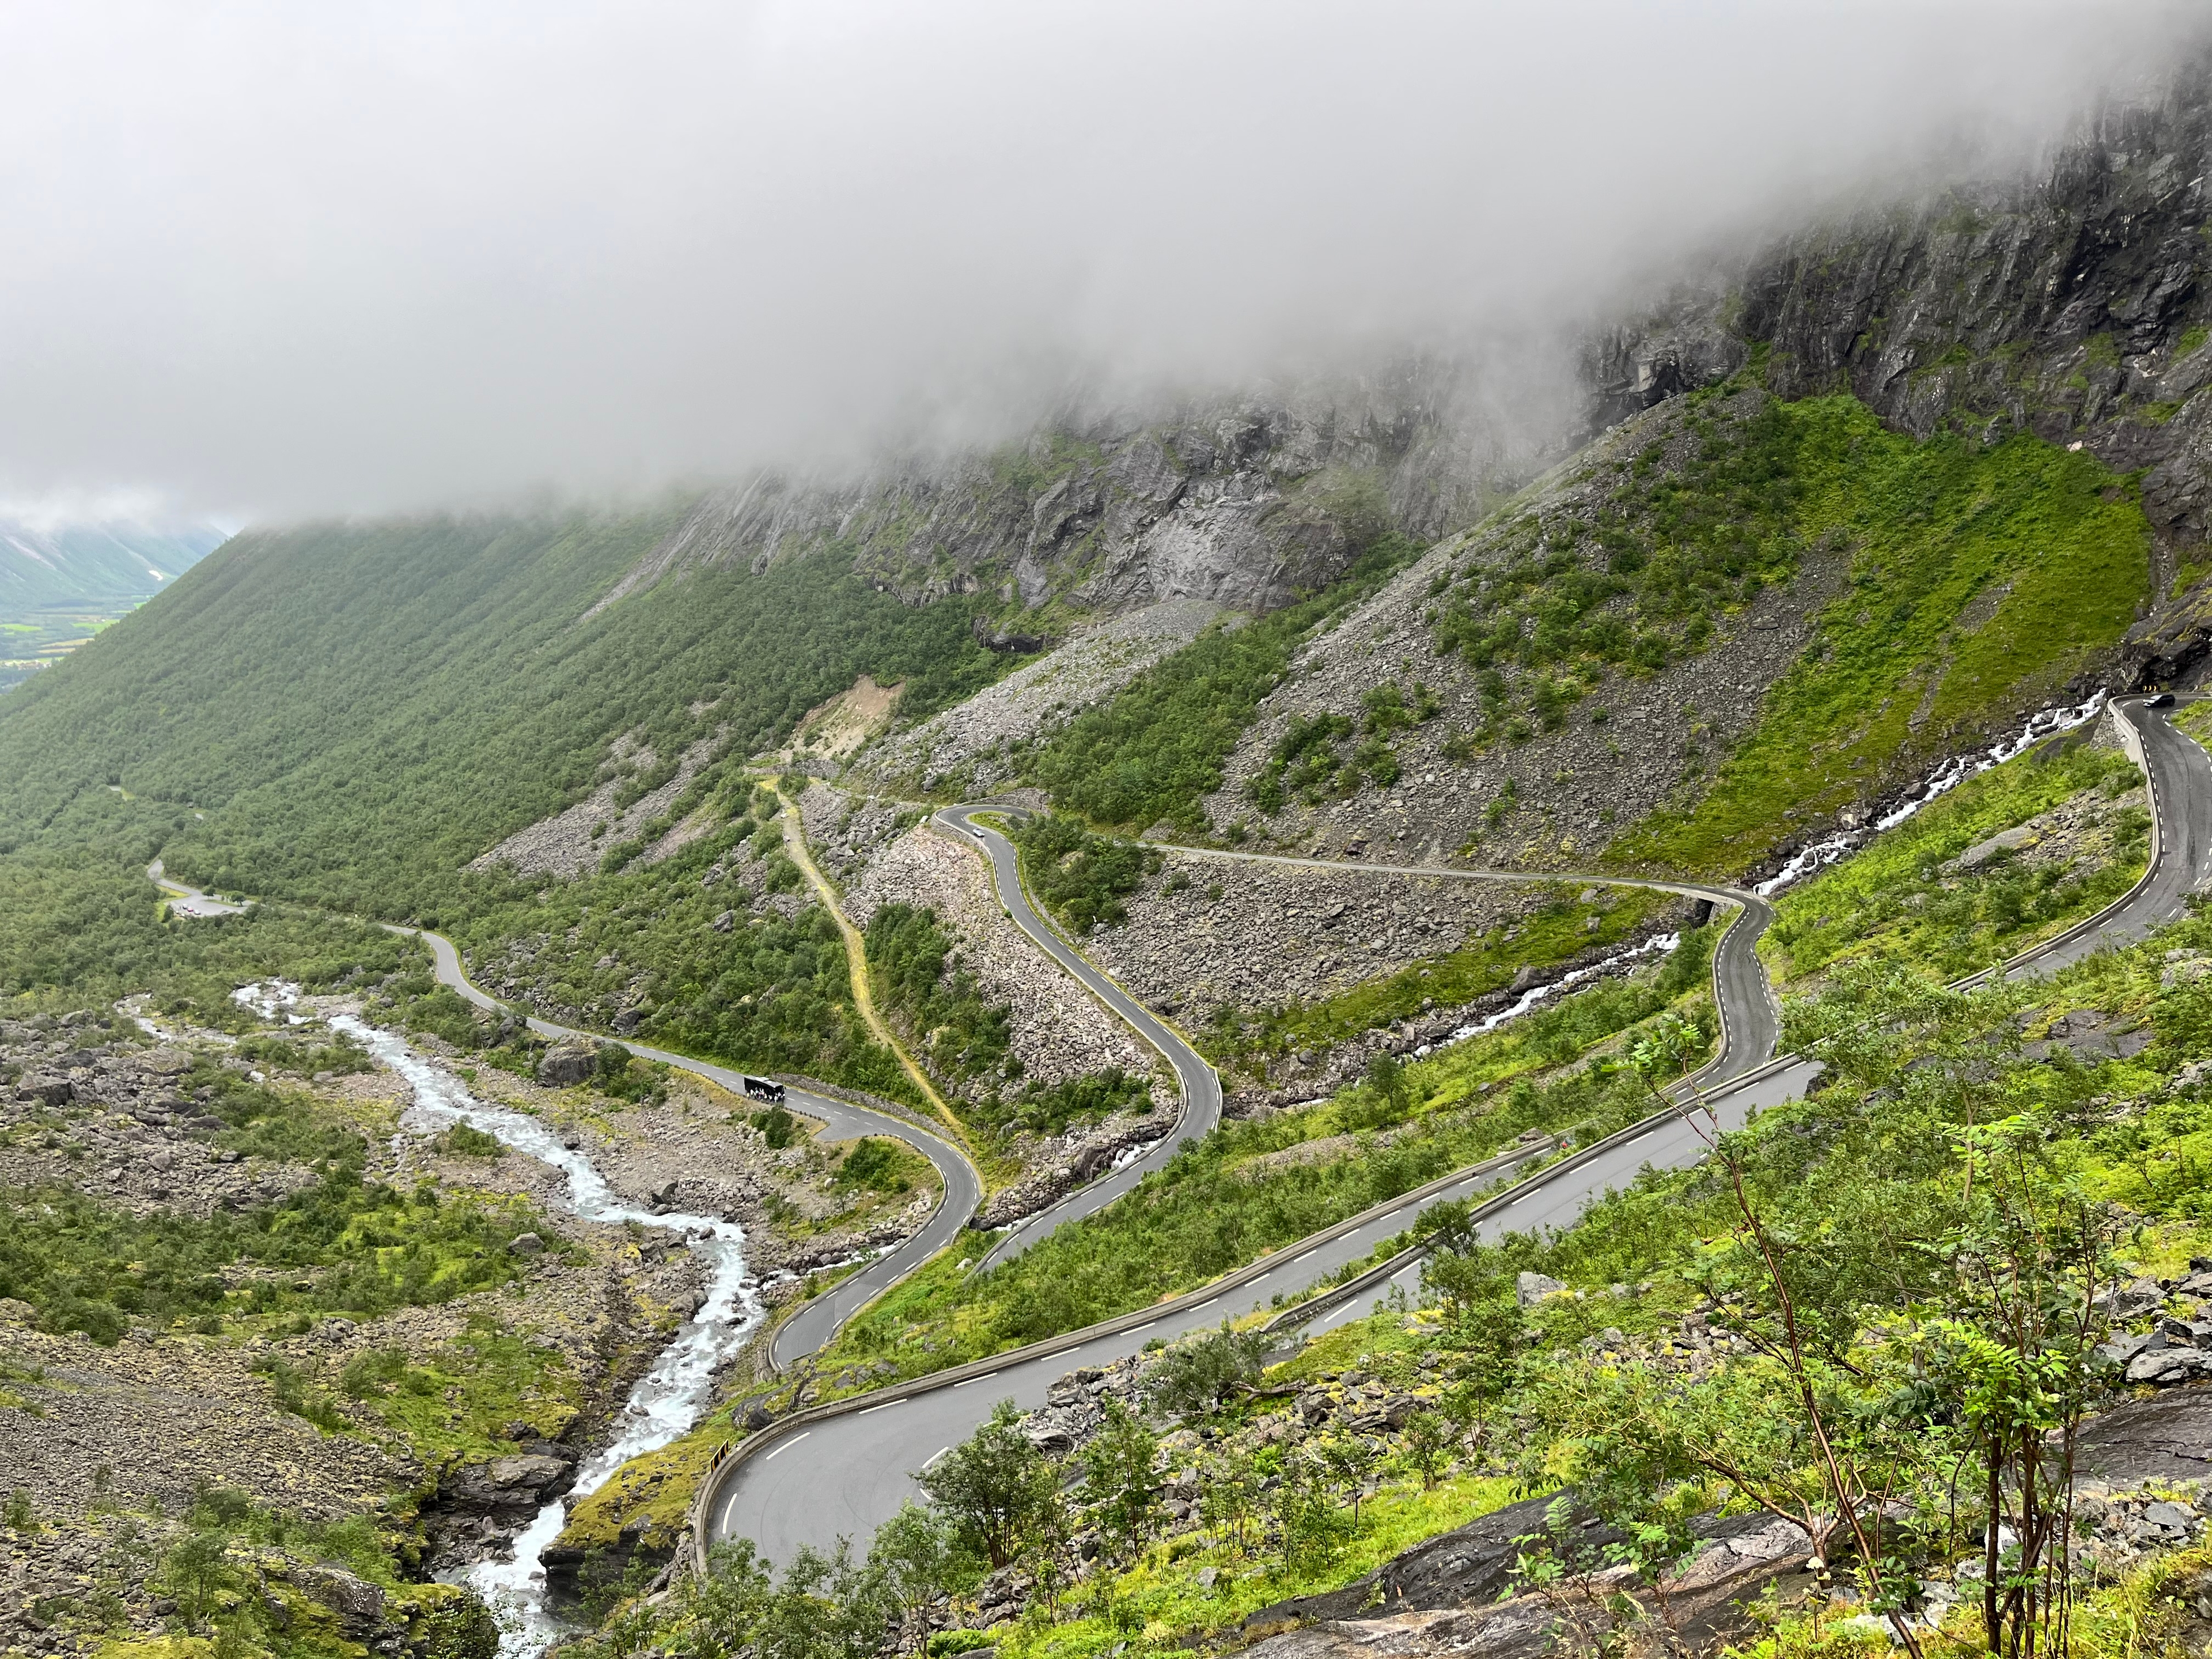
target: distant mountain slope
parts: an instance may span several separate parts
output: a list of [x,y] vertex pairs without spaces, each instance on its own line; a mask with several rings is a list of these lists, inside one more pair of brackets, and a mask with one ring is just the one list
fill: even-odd
[[0,518],[0,618],[68,605],[101,608],[143,600],[156,593],[227,539],[225,533],[208,525],[157,527],[126,521],[70,524],[42,527]]

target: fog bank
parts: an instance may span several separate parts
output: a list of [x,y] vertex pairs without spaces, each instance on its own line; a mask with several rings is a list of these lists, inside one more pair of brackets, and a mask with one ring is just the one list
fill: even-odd
[[103,4],[0,11],[12,95],[0,106],[0,217],[11,233],[0,276],[0,500],[22,505],[132,492],[183,512],[269,518],[657,488],[772,465],[838,465],[885,445],[991,438],[1081,385],[1113,392],[1232,384],[1414,346],[1475,350],[1498,334],[1524,340],[1623,301],[1683,264],[1864,191],[1887,192],[2030,160],[2101,87],[2129,85],[2169,61],[2179,11],[2099,3],[1311,4],[1291,0],[1177,3],[800,3]]

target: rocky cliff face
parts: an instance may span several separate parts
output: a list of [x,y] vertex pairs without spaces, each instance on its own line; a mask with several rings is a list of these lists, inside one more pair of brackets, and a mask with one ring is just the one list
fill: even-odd
[[1431,362],[1353,383],[1282,391],[1185,409],[1162,421],[1116,414],[1073,417],[1039,431],[1021,447],[831,485],[770,476],[708,497],[603,603],[691,566],[745,563],[757,571],[778,557],[823,552],[847,558],[879,588],[918,604],[950,593],[991,593],[1001,607],[1009,645],[1077,611],[1116,612],[1167,599],[1195,599],[1261,611],[1333,580],[1363,547],[1389,530],[1425,542],[1462,526],[1535,469],[1543,441],[1515,438],[1499,416],[1484,410],[1465,371]]
[[2182,550],[2206,540],[2212,495],[2212,333],[2206,267],[2212,223],[2212,49],[2177,67],[2167,85],[2099,110],[2035,172],[1909,205],[1869,211],[1773,245],[1736,270],[1686,290],[1648,315],[1592,337],[1583,355],[1592,422],[1601,427],[1680,392],[1723,378],[1763,354],[1765,386],[1784,398],[1849,391],[1893,427],[1923,438],[1954,422],[1993,439],[2016,429],[2089,449],[2117,471],[2144,470],[2143,498],[2170,578]]

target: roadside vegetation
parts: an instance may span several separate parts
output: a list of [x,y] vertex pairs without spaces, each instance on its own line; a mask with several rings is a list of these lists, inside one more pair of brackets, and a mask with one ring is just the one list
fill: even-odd
[[482,901],[453,931],[481,984],[558,1021],[605,1030],[617,1028],[656,1045],[761,1073],[792,1071],[913,1103],[914,1087],[891,1052],[872,1038],[853,1002],[845,945],[833,917],[815,903],[797,907],[758,902],[738,878],[722,873],[750,860],[763,865],[765,892],[796,890],[799,873],[783,854],[775,799],[746,783],[732,790],[734,815],[667,858],[568,882],[516,883]]
[[[2197,916],[2133,951],[2096,957],[2050,981],[1953,994],[1890,963],[1839,967],[1821,999],[1791,1000],[1787,1042],[1828,1061],[1828,1087],[1764,1115],[1695,1169],[1646,1174],[1563,1233],[1474,1243],[1462,1206],[1437,1206],[1422,1221],[1437,1242],[1414,1302],[1337,1328],[1273,1369],[1238,1333],[1188,1338],[1128,1376],[1112,1369],[1103,1423],[1060,1458],[1036,1449],[1011,1405],[931,1465],[923,1496],[859,1551],[795,1563],[778,1583],[740,1545],[719,1552],[712,1576],[655,1606],[631,1601],[594,1639],[609,1656],[753,1631],[798,1613],[884,1644],[901,1632],[943,1656],[986,1643],[1018,1659],[1102,1659],[1133,1644],[1185,1650],[1230,1635],[1253,1613],[1347,1584],[1400,1551],[1517,1499],[1504,1592],[1536,1631],[1582,1651],[1674,1630],[1664,1583],[1719,1515],[1760,1515],[1803,1528],[1822,1575],[1801,1572],[1802,1547],[1776,1561],[1778,1595],[1753,1602],[1729,1638],[1755,1654],[1856,1653],[1889,1633],[1921,1656],[2005,1651],[2117,1659],[2176,1640],[2210,1556],[2183,1530],[2162,1554],[2130,1517],[2150,1498],[2205,1501],[2153,1481],[2130,1510],[2067,1486],[2087,1416],[2128,1398],[2100,1345],[2191,1301],[2165,1295],[2212,1224],[2202,1164],[2209,1085],[2192,1063],[2211,1043],[2212,920]],[[1669,1019],[1642,1032],[1622,1082],[1646,1101],[1695,1058],[1695,1042]],[[2082,1009],[2151,1040],[2126,1059],[2047,1043]]]
[[[1196,1030],[1195,1039],[1209,1058],[1224,1064],[1278,1058],[1301,1049],[1322,1050],[1437,1006],[1449,1007],[1505,989],[1524,968],[1547,969],[1589,950],[1616,946],[1644,929],[1675,896],[1630,888],[1605,888],[1596,900],[1584,904],[1573,884],[1546,888],[1542,907],[1517,922],[1510,940],[1501,923],[1460,950],[1357,986],[1334,997],[1310,1003],[1285,1003],[1245,1013],[1224,1004],[1213,1023]],[[1700,972],[1701,967],[1669,968],[1669,974]],[[1689,956],[1697,957],[1701,947],[1692,939]]]
[[0,1009],[78,1008],[143,992],[155,1009],[219,1030],[246,1030],[259,1023],[229,999],[237,984],[279,975],[319,989],[396,968],[410,947],[405,941],[369,926],[295,907],[257,905],[240,915],[192,919],[168,916],[143,872],[152,848],[137,837],[116,834],[81,847],[25,848],[0,855]]
[[1325,1103],[1257,1121],[1231,1121],[1099,1214],[1068,1225],[988,1274],[971,1275],[957,1258],[981,1247],[959,1246],[915,1273],[853,1322],[820,1358],[822,1376],[918,1376],[1110,1316],[1188,1290],[1366,1208],[1496,1153],[1534,1129],[1585,1145],[1649,1112],[1647,1095],[1616,1054],[1600,1053],[1583,1066],[1573,1060],[1667,1011],[1711,1024],[1703,968],[1711,944],[1698,940],[1682,959],[1592,987],[1539,1012],[1407,1065],[1382,1055],[1365,1079]]
[[[2150,813],[2142,800],[2142,775],[2118,750],[2091,747],[2095,727],[2058,737],[2002,767],[1970,779],[1838,864],[1784,893],[1759,948],[1777,982],[1810,981],[1863,959],[1908,963],[1939,980],[1953,980],[2005,960],[2118,899],[2139,879],[2148,863]],[[2075,823],[2037,822],[2060,806],[2069,806]],[[2017,847],[1990,846],[1992,836],[2018,830]]]
[[1010,835],[1019,851],[1024,880],[1031,894],[1067,928],[1080,936],[1097,927],[1116,925],[1127,919],[1126,901],[1159,867],[1163,854],[1133,842],[1095,834],[1069,818],[1038,814],[1014,826]]
[[988,1135],[1060,1135],[1074,1124],[1096,1122],[1119,1112],[1151,1110],[1150,1078],[1115,1068],[1048,1084],[1025,1076],[1021,1060],[1010,1051],[1011,1010],[986,1000],[975,977],[961,962],[954,942],[928,908],[890,902],[877,908],[866,932],[866,951],[882,1006],[910,1041],[921,1062],[953,1100],[963,1121]]

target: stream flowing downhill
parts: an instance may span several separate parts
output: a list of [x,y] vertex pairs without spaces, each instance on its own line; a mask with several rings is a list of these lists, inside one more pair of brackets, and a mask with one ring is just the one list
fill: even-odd
[[2016,737],[1981,751],[1954,757],[1942,763],[1893,809],[1876,818],[1871,826],[1821,840],[1802,848],[1775,875],[1755,884],[1753,890],[1765,898],[1810,874],[1849,855],[1875,834],[1893,829],[1966,780],[2017,757],[2038,743],[2087,723],[2104,711],[2109,698],[2101,690],[2080,706],[2045,708],[2030,716]]
[[501,1617],[503,1659],[532,1659],[568,1630],[549,1605],[546,1579],[538,1557],[564,1527],[568,1500],[591,1495],[626,1462],[669,1444],[695,1426],[711,1402],[714,1371],[751,1334],[763,1316],[756,1283],[744,1261],[743,1229],[720,1218],[650,1211],[620,1201],[594,1164],[533,1116],[479,1102],[454,1076],[428,1061],[399,1037],[349,1015],[339,1015],[328,1024],[355,1039],[410,1085],[415,1103],[402,1121],[415,1125],[464,1123],[562,1172],[570,1207],[580,1218],[603,1224],[631,1223],[681,1235],[702,1252],[709,1269],[708,1297],[634,1386],[604,1448],[580,1464],[572,1492],[544,1505],[504,1559],[481,1562],[441,1576],[474,1588]]

